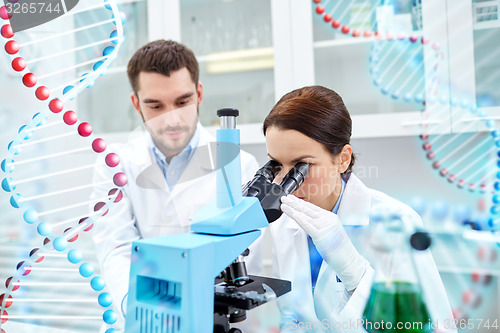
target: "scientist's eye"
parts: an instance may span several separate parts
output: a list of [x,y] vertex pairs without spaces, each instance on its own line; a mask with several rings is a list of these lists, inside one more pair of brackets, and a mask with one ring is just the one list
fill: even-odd
[[154,105],[150,105],[149,108],[155,110],[157,110],[161,108],[161,105],[157,104],[152,104]]
[[275,163],[281,168],[282,166],[283,165],[279,162],[273,159],[271,159],[269,160]]
[[186,106],[189,102],[191,100],[187,99],[184,99],[179,101],[178,100],[177,105],[182,106]]

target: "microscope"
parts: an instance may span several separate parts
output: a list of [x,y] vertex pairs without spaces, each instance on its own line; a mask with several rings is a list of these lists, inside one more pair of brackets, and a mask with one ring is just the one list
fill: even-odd
[[235,118],[239,115],[239,110],[226,108],[217,111],[221,126],[217,131],[216,170],[216,199],[201,209],[192,219],[191,232],[186,234],[157,237],[135,241],[132,246],[130,278],[125,329],[125,333],[211,333],[242,332],[229,324],[242,321],[246,318],[246,311],[279,297],[291,290],[291,282],[247,274],[244,257],[248,255],[248,248],[260,235],[260,228],[266,227],[281,216],[280,198],[295,191],[308,175],[309,167],[307,163],[299,163],[285,176],[280,184],[272,183],[281,166],[272,160],[258,170],[255,176],[242,190],[240,154],[230,154],[235,149],[226,149],[232,145],[239,153],[240,137]]

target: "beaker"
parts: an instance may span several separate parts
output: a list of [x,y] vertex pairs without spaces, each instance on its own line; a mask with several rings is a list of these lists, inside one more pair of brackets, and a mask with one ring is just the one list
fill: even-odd
[[410,232],[398,216],[383,217],[371,225],[369,238],[371,247],[375,254],[372,261],[375,269],[374,278],[369,298],[363,313],[363,326],[369,333],[390,332],[402,332],[411,333],[432,332],[431,325],[431,317],[425,301],[418,273],[413,256],[414,251],[410,245]]

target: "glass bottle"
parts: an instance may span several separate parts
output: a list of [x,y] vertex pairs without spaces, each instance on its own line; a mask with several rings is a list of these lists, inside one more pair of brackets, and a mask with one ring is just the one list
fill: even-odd
[[392,332],[420,333],[425,332],[433,332],[430,326],[431,318],[424,297],[418,273],[413,256],[414,251],[410,245],[410,233],[406,230],[402,220],[396,216],[391,216],[372,223],[369,239],[374,255],[372,263],[375,267],[375,273],[370,295],[363,313],[364,327],[369,333]]

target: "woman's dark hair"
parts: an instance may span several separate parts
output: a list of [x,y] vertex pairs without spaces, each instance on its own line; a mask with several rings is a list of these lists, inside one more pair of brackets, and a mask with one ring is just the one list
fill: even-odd
[[158,40],[147,43],[136,51],[128,63],[127,72],[131,86],[135,94],[139,90],[138,79],[140,72],[150,72],[162,74],[169,77],[171,72],[179,70],[186,67],[190,74],[193,83],[197,86],[199,78],[199,66],[194,54],[189,48],[181,44],[171,40]]
[[[264,136],[268,127],[274,127],[282,129],[296,130],[322,144],[333,155],[339,154],[344,146],[350,143],[350,139],[352,131],[352,122],[349,113],[346,108],[341,97],[334,91],[322,86],[309,86],[294,90],[286,94],[278,101],[264,121],[263,128]],[[350,173],[355,162],[355,156],[353,154],[349,165],[344,174]]]

